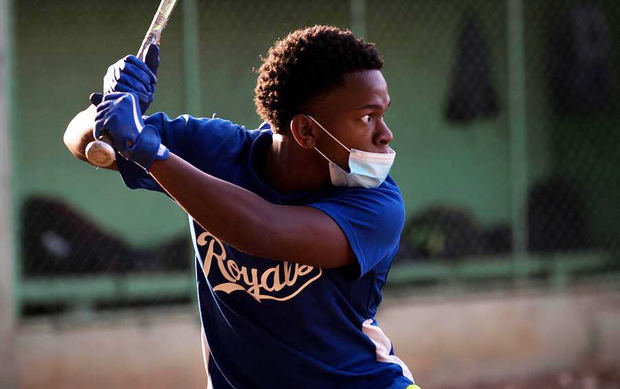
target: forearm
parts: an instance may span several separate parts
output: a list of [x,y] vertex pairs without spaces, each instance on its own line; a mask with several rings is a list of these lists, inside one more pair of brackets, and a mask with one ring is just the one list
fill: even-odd
[[267,201],[256,194],[241,187],[219,179],[200,170],[162,147],[159,131],[153,125],[145,125],[137,116],[138,108],[135,96],[125,93],[112,93],[104,96],[102,103],[98,105],[94,129],[95,138],[105,132],[112,140],[119,154],[145,168],[163,189],[201,226],[232,246],[253,256],[292,261],[313,266],[334,267],[352,263],[354,257],[344,233],[332,219],[320,210],[311,207],[278,205]]
[[93,125],[96,112],[96,107],[93,105],[90,106],[76,115],[69,124],[64,134],[63,139],[66,146],[73,155],[77,158],[86,161],[85,149],[88,143],[94,140],[92,133]]
[[268,228],[272,224],[269,220],[277,206],[266,201],[257,195],[240,187],[204,173],[179,157],[171,153],[168,159],[161,161],[155,161],[149,170],[151,175],[168,193],[197,223],[224,241],[240,250],[253,255],[262,256],[270,254],[264,250],[269,244],[270,234]]
[[186,212],[201,226],[230,245],[251,255],[279,260],[287,260],[318,267],[332,268],[354,263],[355,257],[342,230],[332,219],[321,211],[312,207],[279,205],[271,203],[250,191],[207,174],[201,171],[179,157],[171,153],[167,159],[154,161],[149,170],[151,175]]

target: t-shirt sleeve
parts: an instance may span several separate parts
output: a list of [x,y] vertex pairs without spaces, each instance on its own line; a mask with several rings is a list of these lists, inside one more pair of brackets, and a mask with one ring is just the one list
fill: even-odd
[[[244,142],[249,136],[245,128],[234,124],[229,121],[217,118],[210,119],[206,118],[194,118],[188,115],[183,115],[171,120],[166,114],[160,112],[144,118],[145,124],[149,124],[156,128],[161,137],[162,143],[173,153],[197,167],[209,173],[213,173],[209,168],[216,165],[212,161],[237,153],[247,142]],[[119,172],[125,185],[131,189],[145,189],[166,193],[156,181],[141,167],[117,154],[117,164]]]
[[356,256],[359,267],[356,277],[362,277],[370,271],[379,263],[386,259],[391,259],[397,251],[401,232],[404,225],[405,213],[402,197],[396,185],[386,182],[378,188],[371,189],[357,188],[349,188],[340,190],[316,202],[309,204],[309,206],[319,209],[331,217],[339,226],[347,238],[350,246]]

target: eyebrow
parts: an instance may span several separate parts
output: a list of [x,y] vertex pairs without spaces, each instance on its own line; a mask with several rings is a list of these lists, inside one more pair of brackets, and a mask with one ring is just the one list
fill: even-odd
[[[383,106],[376,104],[369,104],[356,108],[356,110],[369,109],[375,109],[379,110],[383,109]],[[386,109],[390,107],[391,103],[391,100],[390,100],[387,105]]]
[[[379,110],[383,109],[383,107],[382,105],[374,104],[367,104],[365,105],[360,106],[362,107],[357,107],[356,110],[357,111],[364,109],[379,109]],[[392,101],[390,101],[387,106],[386,108],[389,108],[392,103]]]

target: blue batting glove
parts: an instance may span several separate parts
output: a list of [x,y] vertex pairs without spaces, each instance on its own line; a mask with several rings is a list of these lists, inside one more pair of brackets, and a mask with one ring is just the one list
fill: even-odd
[[104,93],[122,92],[127,92],[135,94],[139,99],[141,112],[145,113],[153,99],[157,78],[156,76],[159,65],[159,48],[156,44],[152,44],[148,47],[145,62],[132,55],[126,56],[109,67],[104,77],[103,90]]
[[97,112],[93,132],[95,139],[99,139],[105,134],[111,138],[113,147],[125,158],[138,164],[147,171],[155,160],[163,160],[169,157],[169,151],[161,142],[161,138],[156,128],[150,125],[145,125],[141,117],[138,98],[130,93],[116,92],[104,95],[101,101],[97,106]]

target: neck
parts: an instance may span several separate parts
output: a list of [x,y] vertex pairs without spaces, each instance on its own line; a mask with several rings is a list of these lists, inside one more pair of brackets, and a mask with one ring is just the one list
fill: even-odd
[[267,153],[263,171],[263,175],[268,184],[281,193],[297,191],[310,191],[320,189],[329,183],[329,174],[326,164],[320,164],[321,160],[317,159],[317,155],[316,151],[302,148],[293,138],[292,136],[276,134],[274,133],[271,146]]

